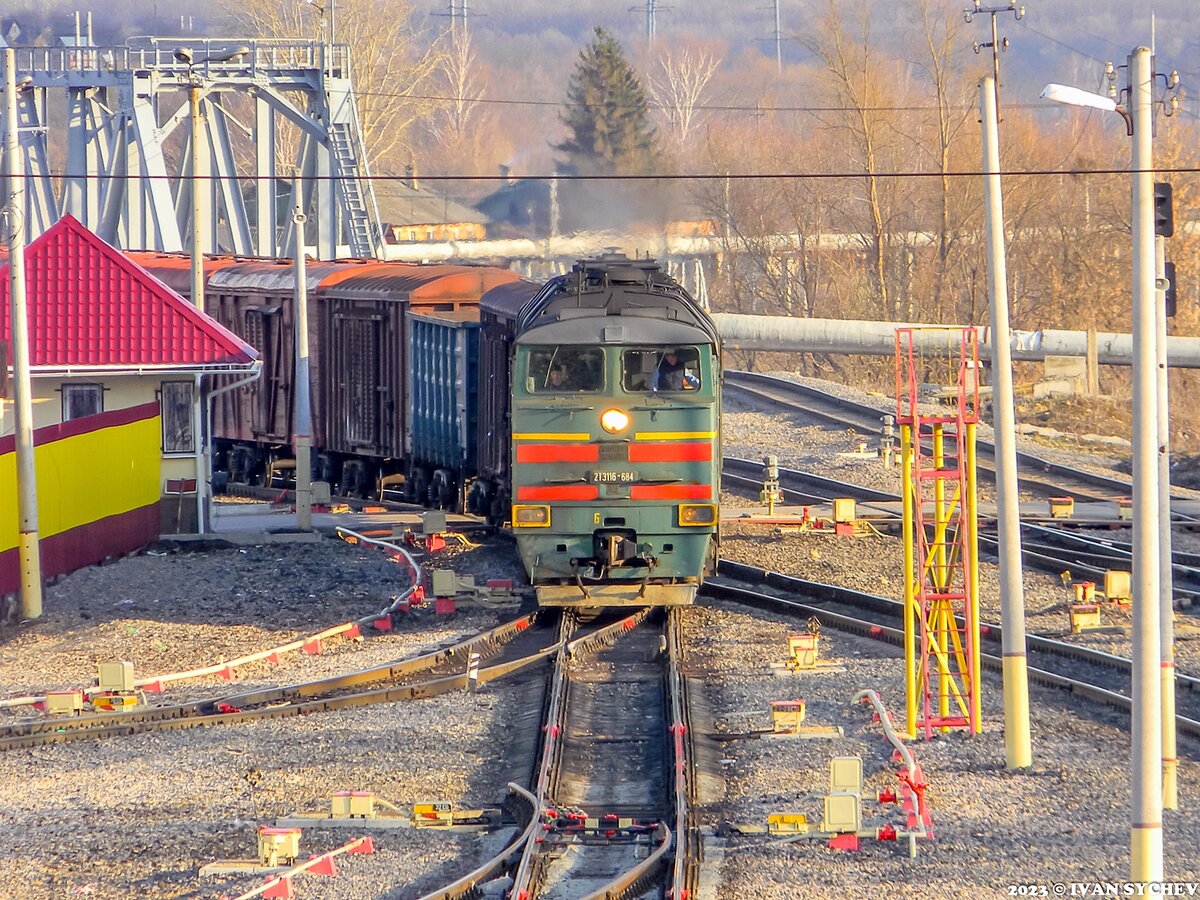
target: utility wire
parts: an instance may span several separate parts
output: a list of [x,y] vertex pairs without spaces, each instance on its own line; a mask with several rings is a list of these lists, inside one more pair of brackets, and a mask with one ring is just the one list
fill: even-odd
[[[875,178],[979,178],[986,174],[978,170],[931,171],[777,172],[648,174],[602,174],[586,175],[561,173],[516,175],[422,175],[420,180],[426,182],[503,182],[540,180],[544,181],[609,182],[685,181],[820,180]],[[1145,170],[1121,168],[1017,169],[1005,170],[1000,174],[1011,177],[1114,176],[1149,172],[1153,174],[1200,174],[1200,166],[1163,166]],[[187,176],[136,174],[71,174],[71,180],[89,180],[174,181],[183,176],[185,180],[254,182],[279,180],[279,176],[229,175],[207,175]],[[410,181],[411,174],[373,174],[369,180],[379,182]],[[342,177],[333,175],[309,176],[306,181],[343,181]],[[49,172],[48,177],[66,178],[66,172]]]

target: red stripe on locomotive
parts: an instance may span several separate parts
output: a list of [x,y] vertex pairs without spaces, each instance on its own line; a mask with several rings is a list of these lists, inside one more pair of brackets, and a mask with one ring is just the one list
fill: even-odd
[[630,489],[630,500],[710,500],[712,496],[712,485],[633,485]]
[[682,462],[699,461],[710,462],[712,458],[712,442],[697,442],[699,443],[655,444],[630,444],[629,449],[629,462]]
[[595,485],[568,485],[566,486],[518,486],[517,491],[517,501],[583,501],[599,499],[599,488]]
[[516,450],[516,462],[521,463],[549,463],[594,462],[599,461],[599,446],[595,444],[518,444]]

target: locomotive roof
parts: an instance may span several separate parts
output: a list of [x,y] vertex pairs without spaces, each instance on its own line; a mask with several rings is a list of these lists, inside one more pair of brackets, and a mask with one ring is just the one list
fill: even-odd
[[516,320],[527,303],[542,287],[542,283],[522,279],[494,287],[480,298],[480,309],[507,320]]
[[622,255],[614,254],[577,262],[570,273],[552,279],[522,308],[517,325],[517,342],[540,341],[566,343],[708,343],[719,345],[718,333],[711,319],[689,294],[652,259],[632,260]]

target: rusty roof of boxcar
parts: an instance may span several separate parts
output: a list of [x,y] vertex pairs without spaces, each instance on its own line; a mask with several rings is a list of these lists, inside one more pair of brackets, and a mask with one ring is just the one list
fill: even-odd
[[322,281],[320,288],[324,296],[348,299],[407,299],[418,302],[424,301],[476,299],[489,289],[517,278],[511,271],[492,267],[476,266],[429,265],[389,262],[380,262],[356,272],[338,273]]
[[[238,264],[216,271],[208,281],[209,289],[215,292],[230,293],[245,291],[266,294],[291,294],[294,284],[294,263],[290,258],[239,260]],[[327,261],[306,260],[307,283],[309,291],[315,293],[329,280],[335,281],[366,270],[378,264],[373,260]]]
[[522,279],[491,288],[480,300],[480,310],[493,313],[508,319],[515,320],[523,307],[538,291],[542,287],[541,283]]
[[[155,251],[123,251],[128,258],[151,273],[169,287],[185,296],[190,293],[190,271],[191,259],[189,253],[170,253]],[[206,256],[203,261],[203,268],[206,279],[221,269],[243,262],[243,258],[231,256]]]

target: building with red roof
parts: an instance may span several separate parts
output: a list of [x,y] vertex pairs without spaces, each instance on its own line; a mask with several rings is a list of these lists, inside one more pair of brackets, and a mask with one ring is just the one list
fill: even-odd
[[[119,520],[136,511],[137,535],[203,530],[204,510],[196,487],[205,483],[204,447],[198,438],[207,398],[219,385],[258,377],[258,351],[67,215],[25,249],[28,334],[43,554],[58,534],[86,543],[86,532],[120,531]],[[5,351],[0,367],[0,481],[15,477],[11,354]],[[15,544],[15,490],[0,490],[0,594],[4,594],[4,561]],[[10,288],[7,259],[0,256],[0,348],[12,347]],[[58,516],[61,532],[46,523]],[[121,481],[130,471],[137,473],[133,482]],[[89,554],[73,553],[76,562]]]

